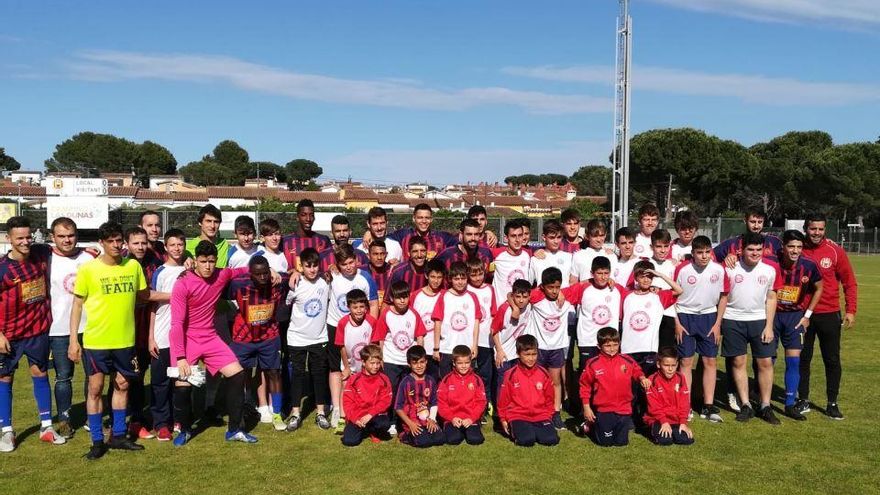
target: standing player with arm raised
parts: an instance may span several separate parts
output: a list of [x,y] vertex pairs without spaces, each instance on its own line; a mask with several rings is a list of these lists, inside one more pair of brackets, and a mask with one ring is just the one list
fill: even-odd
[[47,370],[49,354],[49,330],[51,322],[51,313],[47,291],[47,273],[51,250],[47,245],[32,245],[31,228],[28,218],[19,216],[10,218],[7,222],[8,237],[11,245],[11,251],[0,260],[0,359],[0,452],[11,452],[16,448],[15,436],[12,426],[12,389],[14,373],[20,361],[27,355],[40,421],[40,440],[54,444],[63,444],[67,441],[55,432],[52,426],[51,394]]
[[488,223],[488,216],[485,207],[481,205],[472,205],[467,212],[467,218],[478,222],[480,234],[480,246],[494,249],[498,243],[498,239],[495,233],[487,229]]
[[[142,450],[143,446],[135,443],[126,436],[126,411],[130,381],[139,379],[138,361],[136,355],[135,307],[138,299],[148,301],[150,293],[143,270],[136,260],[122,257],[123,233],[120,225],[108,222],[99,226],[98,235],[103,255],[81,266],[78,271],[74,291],[75,297],[70,317],[70,338],[68,354],[73,361],[85,360],[88,375],[88,397],[86,405],[92,445],[85,458],[92,460],[102,457],[108,449]],[[104,443],[102,427],[102,395],[105,377],[115,374],[111,401],[112,413],[112,436],[108,444]],[[83,308],[88,316],[80,348],[78,332]]]
[[775,342],[773,324],[777,302],[777,291],[783,286],[778,265],[762,261],[764,241],[760,234],[750,232],[743,236],[742,243],[744,252],[741,260],[734,269],[726,268],[730,283],[728,301],[721,327],[722,337],[722,354],[733,359],[732,373],[741,405],[736,417],[737,421],[745,422],[756,415],[749,402],[748,383],[746,368],[747,347],[751,347],[752,355],[757,364],[760,404],[759,417],[772,425],[780,424],[770,405],[773,377],[773,366],[772,357],[775,353]]
[[[349,219],[343,215],[335,215],[331,221],[331,232],[333,239],[334,245],[329,247],[324,250],[319,252],[321,268],[322,273],[328,271],[332,271],[337,269],[336,252],[340,246],[350,244],[350,239],[351,231]],[[360,250],[356,249],[355,253],[357,260],[357,268],[366,270],[370,264],[368,255]]]
[[385,211],[382,207],[377,206],[371,208],[367,213],[367,233],[365,233],[363,241],[355,241],[354,246],[359,250],[369,255],[371,246],[377,241],[382,241],[386,252],[386,258],[382,260],[393,266],[400,262],[404,259],[404,253],[400,243],[396,240],[387,237],[387,215]]
[[[54,394],[58,413],[58,434],[69,439],[75,431],[70,423],[69,411],[72,403],[72,383],[75,365],[68,357],[67,352],[70,334],[70,311],[74,298],[73,291],[78,267],[94,259],[99,253],[92,249],[85,249],[77,247],[78,234],[76,225],[70,218],[61,217],[53,220],[50,228],[55,246],[51,255],[49,280],[52,322],[49,332],[49,341],[52,354],[52,363],[55,370]],[[81,329],[85,326],[85,314],[82,314]],[[87,382],[84,386],[84,397],[87,397]]]
[[[809,214],[805,222],[806,240],[802,254],[817,264],[823,280],[823,292],[815,308],[815,313],[810,316],[810,324],[804,336],[804,349],[801,354],[798,410],[802,413],[809,411],[810,367],[816,338],[818,338],[826,375],[826,390],[827,402],[826,413],[830,418],[841,420],[843,416],[837,403],[841,376],[840,351],[841,328],[852,328],[855,322],[858,291],[856,278],[845,251],[838,245],[825,237],[826,217],[822,214]],[[840,288],[842,284],[846,303],[843,321],[840,316]]]

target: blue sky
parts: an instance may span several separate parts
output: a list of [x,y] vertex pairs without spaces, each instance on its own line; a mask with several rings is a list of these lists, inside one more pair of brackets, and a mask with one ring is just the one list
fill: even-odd
[[[234,139],[250,152],[251,159],[283,163],[300,156],[320,162],[326,177],[395,182],[425,180],[433,183],[496,180],[515,173],[570,172],[588,163],[606,164],[611,145],[616,0],[526,1],[170,2],[6,0],[0,6],[0,144],[27,169],[39,169],[58,143],[79,131],[107,132],[136,141],[153,140],[171,149],[181,166],[208,153],[222,139]],[[690,126],[749,145],[792,130],[822,129],[831,133],[837,143],[877,139],[880,110],[880,3],[876,0],[633,0],[633,133],[655,128]]]

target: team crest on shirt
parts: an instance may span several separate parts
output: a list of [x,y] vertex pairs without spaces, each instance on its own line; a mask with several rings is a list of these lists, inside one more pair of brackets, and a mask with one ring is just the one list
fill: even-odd
[[560,328],[561,324],[560,318],[558,317],[550,317],[546,318],[543,322],[543,326],[546,331],[551,332],[556,332]]
[[826,257],[821,259],[819,264],[822,268],[827,269],[831,268],[832,264],[832,262],[830,258]]
[[337,306],[340,311],[344,313],[348,313],[349,311],[347,304],[346,295],[347,294],[343,294],[337,297]]
[[627,372],[627,366],[626,364],[622,364],[620,368],[622,373],[626,374]]
[[692,275],[687,278],[687,283],[691,285],[692,285],[696,284],[697,280],[696,276]]
[[475,388],[474,383],[468,383],[468,387],[467,385],[468,390],[473,391]]
[[713,284],[718,282],[720,277],[719,276],[717,273],[716,274],[712,274],[710,278],[710,282],[713,283]]
[[636,245],[635,247],[635,251],[640,254],[644,252],[644,246],[640,245]]
[[137,357],[132,357],[131,362],[131,364],[132,368],[135,373],[140,373],[139,365]]
[[526,323],[520,323],[515,329],[511,338],[514,339],[518,338],[519,336],[523,335],[526,325]]
[[322,303],[320,299],[314,298],[307,301],[304,305],[304,311],[307,317],[311,318],[315,318],[321,313],[322,309]]
[[362,343],[357,343],[352,350],[352,354],[351,358],[356,362],[362,362],[362,360],[360,356],[360,351],[368,344]]
[[643,311],[637,311],[630,316],[629,323],[631,328],[636,331],[643,331],[647,329],[650,325],[651,319],[647,313]]
[[524,272],[518,269],[515,269],[508,275],[507,280],[508,285],[512,286],[515,281],[519,279],[525,279],[525,275]]
[[680,384],[676,383],[674,386],[674,390],[677,394],[679,392],[680,388]]
[[431,315],[426,313],[426,314],[422,316],[423,323],[427,330],[428,328],[432,329],[434,328],[434,324]]
[[462,331],[466,329],[468,325],[468,320],[466,315],[463,312],[457,311],[451,315],[450,322],[451,327],[455,331]]
[[734,279],[736,283],[742,283],[744,280],[744,276],[741,274],[737,274]]
[[425,398],[429,398],[431,394],[431,390],[430,387],[425,387],[423,391],[423,394]]
[[398,349],[402,351],[407,349],[411,346],[412,342],[410,337],[407,332],[401,331],[394,334],[393,339],[394,344]]
[[606,325],[611,319],[611,312],[609,308],[605,305],[601,305],[594,308],[592,312],[592,318],[595,323],[599,325]]
[[766,285],[768,282],[769,281],[768,277],[764,275],[760,275],[757,280],[760,285]]
[[539,390],[543,390],[543,383],[541,382],[537,382],[536,385],[536,389]]
[[67,293],[72,294],[74,289],[76,277],[76,273],[70,273],[65,276],[62,282],[62,286]]
[[801,283],[804,284],[805,284],[809,281],[809,277],[805,276],[804,275],[801,279]]

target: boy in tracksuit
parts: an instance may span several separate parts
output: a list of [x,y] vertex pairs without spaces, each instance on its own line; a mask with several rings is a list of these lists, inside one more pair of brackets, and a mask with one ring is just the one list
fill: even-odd
[[659,370],[650,377],[651,385],[646,391],[648,406],[648,411],[644,418],[645,424],[650,428],[652,440],[659,445],[666,446],[674,444],[689,445],[694,443],[693,434],[687,424],[690,411],[690,391],[685,375],[677,370],[679,365],[677,350],[671,347],[665,347],[660,350],[658,357]]
[[443,431],[448,444],[457,445],[466,440],[469,445],[478,445],[483,443],[484,437],[480,429],[480,419],[487,405],[487,400],[483,381],[474,371],[471,366],[471,348],[466,345],[459,345],[452,349],[453,365],[453,370],[442,379],[438,388],[438,413],[444,421]]
[[599,329],[597,339],[601,353],[588,361],[580,379],[580,391],[586,422],[583,429],[592,428],[596,443],[601,446],[623,446],[628,444],[628,434],[633,425],[631,416],[633,395],[632,382],[639,382],[646,390],[651,384],[636,361],[632,357],[620,353],[620,335],[618,331],[609,327]]
[[360,358],[363,363],[362,371],[351,376],[346,382],[342,397],[343,408],[346,412],[346,422],[342,438],[343,445],[352,447],[360,444],[368,434],[373,442],[378,442],[382,439],[389,439],[388,431],[390,424],[388,413],[392,399],[391,383],[387,376],[381,371],[382,365],[381,350],[377,345],[370,344],[363,347],[360,351]]
[[515,340],[518,358],[517,364],[506,372],[501,386],[498,407],[502,427],[518,446],[530,447],[537,443],[550,446],[559,444],[559,436],[551,421],[552,417],[555,412],[554,404],[555,394],[552,378],[547,370],[538,364],[538,341],[533,335],[522,335]]

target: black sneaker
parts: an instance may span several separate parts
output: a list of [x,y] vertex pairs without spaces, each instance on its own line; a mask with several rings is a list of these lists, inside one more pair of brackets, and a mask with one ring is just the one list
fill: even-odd
[[844,417],[839,408],[837,403],[829,403],[826,408],[826,413],[829,418],[836,420],[843,420]]
[[125,436],[116,436],[111,438],[108,444],[108,449],[123,450],[134,451],[143,450],[144,446],[136,443]]
[[556,412],[555,412],[551,419],[551,422],[553,426],[556,430],[563,430],[565,429],[565,425],[562,419],[559,411],[558,411]]
[[771,425],[777,426],[780,425],[780,421],[775,415],[771,406],[763,406],[758,412],[758,417]]
[[748,422],[751,418],[755,417],[755,413],[753,409],[750,405],[746,404],[740,407],[740,412],[737,413],[735,419],[740,422]]
[[719,408],[713,405],[704,405],[700,412],[700,417],[714,423],[719,423],[724,422],[720,415],[720,411]]
[[804,399],[798,399],[795,404],[794,407],[798,413],[803,414],[810,412],[811,410],[810,404],[808,400]]
[[84,457],[88,460],[95,460],[99,459],[105,455],[108,450],[108,446],[102,442],[94,442],[89,450]]
[[795,420],[800,421],[805,421],[807,418],[797,410],[797,405],[793,405],[791,406],[785,406],[784,412],[786,416]]

